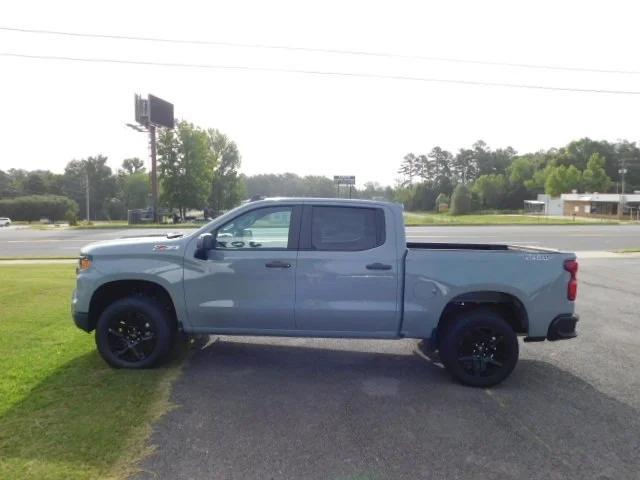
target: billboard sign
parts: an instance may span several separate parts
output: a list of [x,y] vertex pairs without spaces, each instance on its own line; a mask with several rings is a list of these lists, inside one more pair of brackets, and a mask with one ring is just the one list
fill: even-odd
[[151,124],[172,129],[174,128],[174,109],[173,104],[170,103],[153,95],[149,94],[148,99],[149,121]]
[[135,94],[134,99],[135,121],[141,125],[147,126],[149,120],[148,107],[148,100],[144,99],[139,94]]

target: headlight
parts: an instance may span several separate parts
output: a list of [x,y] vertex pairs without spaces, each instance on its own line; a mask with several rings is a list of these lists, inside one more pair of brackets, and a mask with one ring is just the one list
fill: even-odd
[[92,263],[92,259],[91,255],[81,255],[79,258],[78,268],[77,270],[78,272],[85,271],[91,267]]

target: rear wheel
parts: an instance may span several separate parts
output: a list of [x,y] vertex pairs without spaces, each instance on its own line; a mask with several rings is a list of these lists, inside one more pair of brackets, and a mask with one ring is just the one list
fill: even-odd
[[517,335],[508,323],[497,313],[490,309],[483,308],[478,310],[467,312],[458,316],[447,331],[440,348],[440,352],[443,363],[452,376],[457,380],[466,385],[478,387],[487,387],[495,385],[507,378],[514,368],[518,359],[519,351]]
[[107,307],[99,317],[96,327],[95,339],[98,350],[105,361],[113,367],[138,369],[152,367],[162,360],[171,348],[174,333],[171,327],[172,320],[169,314],[160,303],[151,298],[135,296],[117,300]]

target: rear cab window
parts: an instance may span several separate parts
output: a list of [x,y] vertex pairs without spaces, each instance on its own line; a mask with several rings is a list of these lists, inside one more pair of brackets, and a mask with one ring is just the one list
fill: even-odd
[[372,249],[382,245],[385,241],[385,227],[384,212],[381,208],[326,206],[311,206],[305,223],[306,229],[305,241],[302,247],[309,250],[326,251],[360,251]]

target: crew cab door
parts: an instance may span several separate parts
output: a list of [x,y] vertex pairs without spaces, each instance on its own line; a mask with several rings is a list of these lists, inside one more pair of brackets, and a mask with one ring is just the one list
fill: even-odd
[[297,247],[301,206],[285,206],[262,207],[242,213],[213,232],[216,240],[215,249],[205,252],[206,258],[193,260],[185,271],[185,299],[192,327],[210,331],[230,332],[241,331],[294,330],[294,317],[295,279]]
[[304,331],[325,333],[329,332],[369,336],[393,336],[397,334],[400,320],[399,295],[399,265],[398,252],[393,235],[386,236],[386,224],[393,224],[390,211],[380,207],[305,205],[303,215],[300,246],[296,274],[296,297],[295,312],[297,328]]

